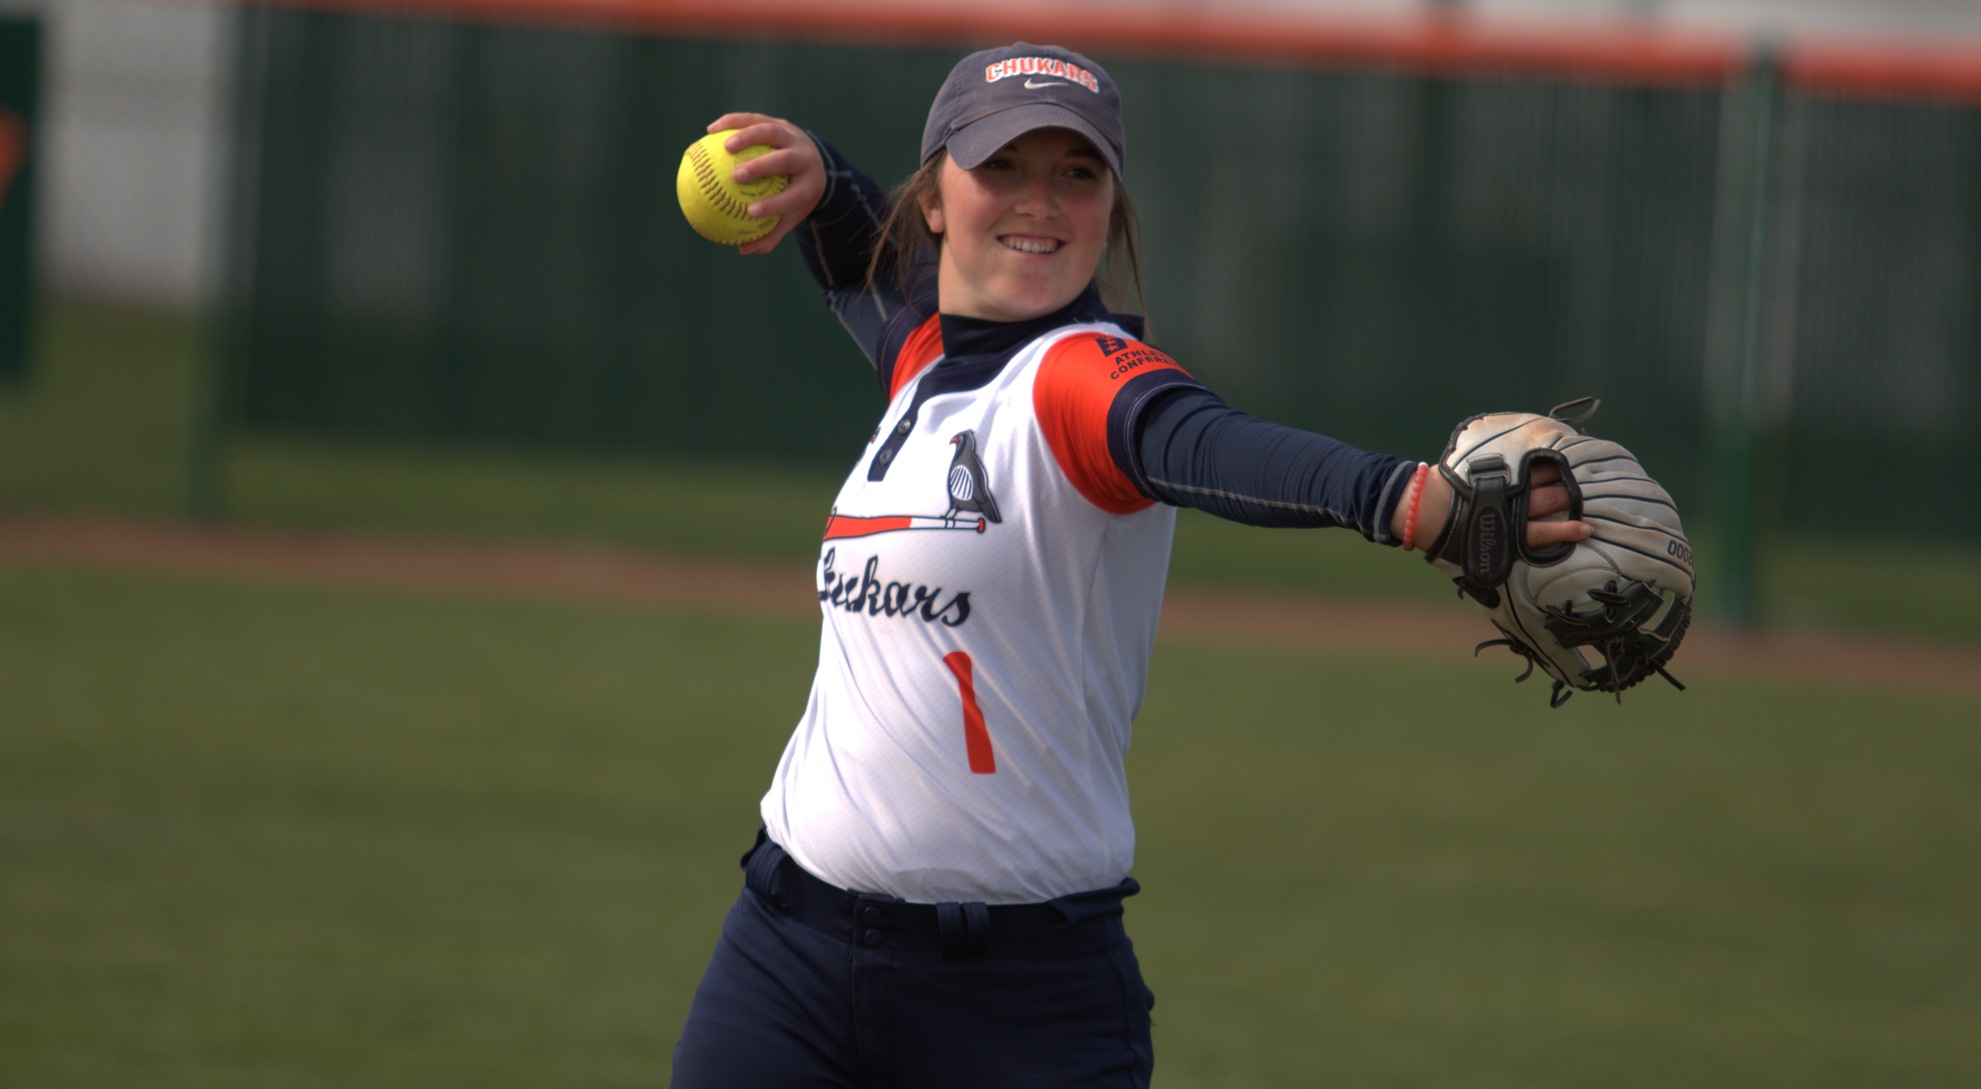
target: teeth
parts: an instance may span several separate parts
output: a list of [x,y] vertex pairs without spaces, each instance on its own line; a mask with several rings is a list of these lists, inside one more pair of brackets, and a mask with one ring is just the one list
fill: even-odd
[[1006,238],[1002,240],[1006,246],[1020,252],[1035,254],[1048,254],[1056,251],[1060,245],[1057,241],[1010,238]]

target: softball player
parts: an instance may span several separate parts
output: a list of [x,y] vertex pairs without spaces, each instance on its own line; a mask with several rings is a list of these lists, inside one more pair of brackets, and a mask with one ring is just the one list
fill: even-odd
[[[1138,892],[1124,758],[1145,685],[1178,506],[1258,525],[1350,527],[1374,543],[1407,546],[1443,525],[1448,492],[1416,463],[1255,419],[1227,405],[1141,335],[1141,320],[1107,308],[1096,278],[1105,256],[1121,259],[1139,296],[1118,89],[1099,64],[1065,49],[1021,43],[964,57],[936,95],[922,139],[922,166],[891,199],[824,140],[774,117],[729,113],[709,130],[738,129],[730,149],[768,143],[778,150],[736,167],[737,181],[787,173],[788,188],[749,210],[784,217],[776,231],[742,251],[767,254],[790,234],[832,308],[874,367],[887,407],[832,506],[818,556],[821,650],[812,692],[761,804],[763,830],[744,860],[745,882],[698,990],[674,1058],[674,1088],[1146,1086],[1152,1066],[1149,993],[1122,925],[1123,899]],[[1536,542],[1586,537],[1580,522],[1533,523]],[[1537,518],[1567,505],[1559,487],[1534,500]]]

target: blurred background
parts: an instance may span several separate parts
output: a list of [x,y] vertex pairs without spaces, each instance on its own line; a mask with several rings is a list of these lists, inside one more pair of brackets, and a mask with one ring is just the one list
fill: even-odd
[[[178,395],[108,429],[128,455],[139,427],[157,440],[135,464],[89,449],[22,451],[0,486],[8,508],[92,507],[251,521],[322,522],[755,550],[756,534],[689,540],[643,513],[648,501],[467,500],[447,467],[522,457],[517,474],[568,460],[638,475],[657,462],[830,478],[862,432],[868,394],[795,261],[729,262],[693,245],[666,195],[678,152],[709,115],[742,106],[795,116],[846,147],[886,184],[906,174],[925,95],[958,49],[1024,34],[1057,37],[1107,59],[1130,94],[1155,339],[1238,405],[1367,446],[1429,457],[1450,421],[1487,406],[1539,410],[1587,393],[1606,399],[1600,426],[1659,468],[1700,540],[1706,612],[1723,624],[1887,622],[1799,585],[1796,564],[1887,571],[1867,543],[1966,554],[1981,512],[1941,497],[1972,492],[1980,471],[1956,446],[1980,399],[1981,323],[1970,304],[1981,284],[1981,97],[1964,34],[1981,33],[1972,5],[1945,0],[1383,2],[989,7],[964,15],[806,4],[704,8],[622,2],[272,5],[9,0],[9,94],[33,105],[7,213],[7,342],[0,349],[0,406],[78,439],[112,408],[69,401],[86,419],[53,425],[70,339],[128,334],[161,361],[136,377]],[[796,345],[821,364],[784,367],[766,398],[758,366]],[[1196,561],[1186,546],[1184,575],[1259,567]],[[776,313],[776,341],[737,335]],[[1304,562],[1264,564],[1273,583]]]
[[1430,459],[1461,416],[1602,397],[1590,430],[1628,445],[1671,487],[1700,557],[1699,625],[1673,667],[1688,684],[1537,715],[1546,695],[1465,654],[1476,619],[1438,578],[1354,538],[1181,521],[1162,649],[1132,763],[1144,840],[1132,923],[1158,995],[1159,1085],[1981,1085],[1981,815],[1969,797],[1981,763],[1981,464],[1966,447],[1981,400],[1981,9],[1967,0],[1262,0],[916,5],[628,0],[0,0],[0,1086],[657,1084],[816,652],[804,594],[823,509],[880,407],[859,358],[790,254],[742,261],[692,234],[672,197],[679,154],[719,112],[746,108],[799,119],[889,184],[908,174],[929,96],[963,51],[1018,39],[1061,42],[1104,62],[1124,89],[1153,339],[1238,407],[1374,448]]

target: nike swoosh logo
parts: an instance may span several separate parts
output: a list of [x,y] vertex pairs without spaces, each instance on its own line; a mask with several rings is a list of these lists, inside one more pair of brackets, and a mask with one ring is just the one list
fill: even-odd
[[1037,82],[1028,78],[1023,85],[1025,89],[1040,89],[1049,88],[1067,85],[1064,81],[1053,81]]

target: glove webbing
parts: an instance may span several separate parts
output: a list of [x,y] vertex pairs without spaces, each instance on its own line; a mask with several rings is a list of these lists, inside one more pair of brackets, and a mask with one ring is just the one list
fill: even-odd
[[1689,625],[1690,603],[1675,600],[1666,616],[1653,630],[1640,627],[1664,602],[1658,593],[1646,584],[1634,583],[1627,591],[1591,590],[1590,598],[1604,604],[1603,624],[1586,627],[1564,611],[1549,607],[1550,619],[1546,622],[1551,632],[1566,643],[1578,639],[1601,652],[1607,664],[1584,675],[1597,688],[1615,693],[1620,704],[1621,692],[1655,672],[1681,691],[1686,687],[1664,668]]
[[[1608,589],[1590,591],[1590,597],[1604,606],[1601,615],[1578,616],[1560,607],[1547,607],[1549,629],[1565,646],[1593,646],[1606,662],[1582,675],[1595,689],[1613,692],[1620,704],[1622,692],[1655,672],[1681,691],[1687,687],[1664,668],[1689,625],[1690,603],[1676,600],[1657,628],[1647,631],[1637,626],[1663,605],[1663,599],[1647,585],[1638,583],[1619,593],[1612,583]],[[1475,647],[1475,656],[1488,647],[1503,646],[1525,659],[1528,667],[1514,682],[1524,682],[1544,660],[1525,642],[1494,622],[1504,638],[1482,642]],[[1556,678],[1550,696],[1550,708],[1560,708],[1575,692],[1566,681]]]

